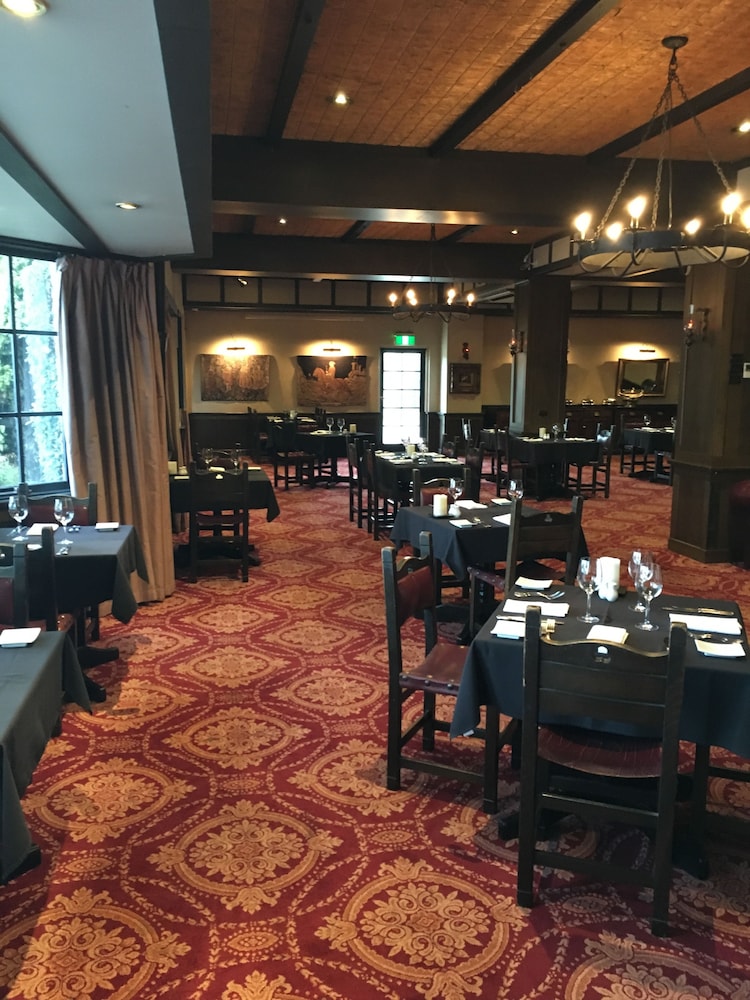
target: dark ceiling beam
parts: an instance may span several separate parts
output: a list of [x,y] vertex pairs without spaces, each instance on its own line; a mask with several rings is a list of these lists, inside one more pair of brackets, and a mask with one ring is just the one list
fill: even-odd
[[14,144],[6,134],[0,130],[0,168],[12,177],[37,203],[46,212],[89,253],[104,254],[108,252],[106,246],[80,215],[68,204],[31,162]]
[[469,235],[481,227],[474,225],[466,225],[451,233],[444,237],[439,241],[441,244],[448,243],[460,242],[465,236]]
[[[441,158],[430,157],[424,149],[294,141],[274,143],[238,136],[213,136],[213,211],[225,213],[396,222],[415,222],[460,225],[536,226],[568,232],[573,215],[586,208],[600,218],[622,176],[622,162],[590,163],[579,157],[455,150]],[[716,172],[710,163],[674,161],[674,212],[711,214]],[[643,160],[635,164],[632,184],[653,186],[654,161]]]
[[357,220],[347,231],[342,238],[345,241],[351,241],[355,240],[371,225],[371,221],[361,220]]
[[210,8],[207,3],[186,3],[182,0],[158,0],[154,7],[156,16],[173,128],[194,253],[203,254],[210,252],[212,235],[210,194],[211,186],[210,91],[211,78],[210,55]]
[[268,139],[282,139],[288,117],[315,35],[320,17],[326,0],[299,0],[294,23],[268,124],[267,135]]
[[439,156],[455,148],[498,110],[509,101],[526,85],[622,0],[578,0],[546,31],[447,129],[432,144],[429,149],[430,155]]
[[[672,110],[668,117],[671,129],[706,111],[713,108],[750,89],[750,67],[712,87]],[[643,140],[645,130],[649,128],[648,139],[660,133],[665,116],[661,115],[652,122],[648,121],[592,152],[589,157],[592,162],[617,156],[626,151],[636,148]]]
[[[228,275],[281,276],[313,278],[406,281],[430,280],[430,246],[428,242],[372,240],[344,243],[340,240],[306,237],[264,237],[215,234],[213,256],[208,259],[187,259],[173,262],[175,270],[186,272],[208,272]],[[454,281],[495,282],[502,278],[521,279],[525,248],[514,245],[465,244],[444,246],[433,258],[436,281]]]

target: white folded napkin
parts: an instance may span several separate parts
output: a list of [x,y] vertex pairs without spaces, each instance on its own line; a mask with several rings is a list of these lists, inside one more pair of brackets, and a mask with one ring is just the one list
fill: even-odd
[[[529,600],[507,599],[503,606],[503,611],[507,613],[524,614],[529,606],[539,605],[539,601]],[[560,618],[565,617],[569,610],[569,604],[564,602],[553,602],[545,601],[543,605],[543,615],[551,617]]]
[[496,498],[491,498],[491,502],[496,505],[503,506],[510,505],[512,502],[512,500],[508,498],[494,497]]
[[679,612],[669,614],[670,621],[684,623],[690,631],[702,631],[730,635],[742,635],[742,628],[738,619],[733,617],[702,615],[692,615]]
[[114,521],[112,522],[97,522],[94,528],[98,531],[116,531],[119,527],[119,522]]
[[457,518],[459,519],[451,519],[450,523],[457,527],[462,527],[471,526],[473,522],[467,519]]
[[54,523],[47,523],[37,522],[29,527],[27,531],[27,535],[34,536],[40,536],[43,529],[48,528],[52,529],[54,531],[58,530],[60,524]]
[[624,644],[628,636],[628,631],[624,628],[615,626],[599,625],[593,625],[587,634],[587,638],[590,639]]
[[486,509],[487,505],[482,503],[477,502],[472,500],[460,500],[456,501],[456,506],[463,509]]
[[519,620],[498,619],[493,628],[490,634],[505,638],[522,638],[525,633],[525,621]]
[[41,633],[41,628],[37,627],[30,627],[28,628],[4,629],[0,634],[0,646],[7,647],[20,647],[29,645],[35,641]]
[[701,654],[714,657],[737,658],[742,657],[746,654],[741,641],[717,642],[696,638],[695,643],[696,647]]
[[507,514],[493,516],[492,520],[506,525],[510,525],[512,516],[510,512]]
[[544,580],[539,580],[520,576],[516,578],[514,586],[523,590],[542,590],[550,588],[554,581],[550,579]]

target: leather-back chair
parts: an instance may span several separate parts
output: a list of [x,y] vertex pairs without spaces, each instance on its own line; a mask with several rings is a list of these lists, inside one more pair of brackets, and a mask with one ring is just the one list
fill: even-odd
[[[684,625],[672,625],[667,650],[655,653],[641,652],[620,644],[593,640],[560,643],[541,635],[541,612],[537,606],[527,611],[524,652],[524,702],[522,728],[517,903],[528,908],[534,904],[534,866],[584,873],[608,883],[615,881],[653,888],[652,931],[659,936],[667,933],[672,864],[672,848],[679,759],[678,729],[683,690],[686,631]],[[559,842],[539,835],[538,818],[551,814],[580,816],[588,822],[628,824],[653,830],[654,846],[647,865],[639,866],[559,848]],[[608,730],[615,727],[642,730],[645,736],[623,736]],[[580,718],[599,729],[580,728]]]
[[598,426],[596,439],[599,447],[598,453],[594,461],[573,463],[567,466],[566,477],[567,487],[576,493],[593,496],[600,493],[607,499],[610,493],[611,468],[614,428],[613,424],[609,429]]
[[284,489],[288,491],[290,484],[303,485],[306,477],[308,486],[314,486],[316,456],[299,445],[298,441],[296,421],[286,420],[282,421],[270,421],[268,425],[269,443],[274,473],[274,487],[278,486],[279,479],[283,477]]
[[[463,647],[447,643],[438,643],[436,622],[437,588],[431,532],[421,532],[418,553],[399,560],[394,548],[387,546],[382,549],[382,559],[388,650],[388,697],[387,788],[398,791],[401,787],[401,771],[405,769],[436,775],[446,779],[479,784],[483,790],[483,809],[491,814],[497,811],[498,754],[500,747],[512,734],[514,723],[509,721],[501,735],[497,707],[488,706],[485,727],[472,734],[484,740],[482,765],[473,770],[433,757],[436,733],[447,733],[450,725],[437,714],[437,700],[444,697],[456,699],[468,650]],[[401,633],[413,619],[419,619],[424,641],[424,656],[417,662],[408,662]],[[421,733],[421,752],[406,753],[406,749]],[[417,714],[413,709],[415,701],[421,701]]]

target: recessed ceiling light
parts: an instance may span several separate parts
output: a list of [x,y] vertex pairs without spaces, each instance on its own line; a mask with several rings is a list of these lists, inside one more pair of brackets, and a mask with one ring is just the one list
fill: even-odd
[[279,217],[278,222],[282,225],[286,225],[287,221],[286,217],[281,216],[283,217]]
[[736,131],[743,134],[750,133],[750,120],[745,120],[736,127]]
[[139,209],[141,206],[137,203],[126,201],[119,201],[115,203],[117,207],[123,210],[130,211]]
[[351,100],[345,92],[340,90],[334,95],[328,98],[330,102],[342,107],[351,104]]
[[515,228],[511,229],[511,235],[518,235],[519,231],[517,228]]
[[0,6],[12,13],[25,18],[32,18],[46,13],[48,9],[47,3],[43,0],[0,0]]

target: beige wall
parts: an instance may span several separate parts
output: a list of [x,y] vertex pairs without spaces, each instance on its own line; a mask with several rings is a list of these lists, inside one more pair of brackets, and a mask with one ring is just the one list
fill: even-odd
[[[269,402],[253,404],[263,413],[295,408],[295,359],[298,354],[315,355],[332,342],[346,354],[365,354],[368,358],[369,398],[366,410],[379,410],[378,363],[380,348],[392,346],[394,332],[410,332],[416,336],[416,347],[427,349],[427,409],[445,412],[478,412],[483,404],[507,404],[510,400],[511,358],[508,347],[513,331],[512,317],[474,317],[445,326],[439,321],[425,319],[416,324],[383,316],[335,316],[316,314],[253,314],[238,310],[185,312],[185,397],[189,411],[244,412],[247,404],[206,402],[200,400],[199,354],[221,353],[230,344],[244,344],[251,353],[272,355]],[[576,403],[588,397],[598,402],[615,395],[617,360],[621,357],[669,357],[670,365],[665,402],[678,401],[683,322],[675,318],[628,318],[574,317],[570,319],[567,397]],[[462,361],[462,343],[469,344],[469,362],[482,365],[480,396],[448,394],[448,364]],[[655,347],[655,354],[638,354],[641,347]]]

